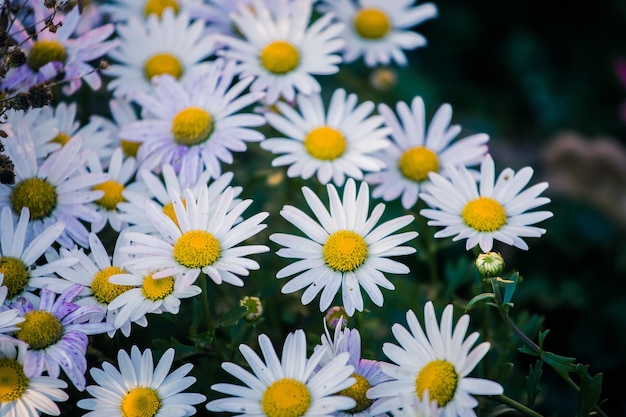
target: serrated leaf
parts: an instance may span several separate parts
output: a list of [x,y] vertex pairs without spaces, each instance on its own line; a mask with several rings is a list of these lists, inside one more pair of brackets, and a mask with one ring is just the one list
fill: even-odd
[[492,293],[483,293],[474,297],[468,302],[466,307],[466,311],[468,311],[476,304],[482,301],[488,300],[491,301],[495,300],[495,295]]
[[236,307],[228,311],[219,317],[215,324],[215,328],[223,327],[227,327],[235,325],[240,320],[244,317],[247,312],[247,308],[244,306],[236,306]]
[[570,373],[574,371],[576,367],[574,363],[576,358],[570,357],[561,356],[550,352],[544,352],[542,356],[545,362],[549,365],[558,373],[563,377],[567,377]]
[[544,362],[540,359],[536,361],[535,366],[531,366],[529,372],[527,380],[526,389],[528,401],[528,406],[533,408],[538,394],[541,390],[540,387],[540,383],[543,371],[542,367]]
[[598,374],[591,376],[588,371],[588,366],[577,364],[575,371],[580,379],[580,391],[577,400],[577,417],[587,417],[598,403],[601,393],[602,382],[603,374]]

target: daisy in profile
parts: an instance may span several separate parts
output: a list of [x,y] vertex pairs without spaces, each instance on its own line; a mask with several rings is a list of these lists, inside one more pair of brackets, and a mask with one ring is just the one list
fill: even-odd
[[85,374],[87,366],[86,357],[86,351],[88,343],[88,335],[100,334],[109,331],[112,326],[95,320],[85,323],[85,317],[103,316],[104,312],[98,306],[79,306],[72,302],[81,291],[83,286],[77,284],[70,287],[59,296],[49,290],[44,286],[40,292],[39,306],[34,305],[29,301],[19,301],[11,304],[19,309],[24,321],[16,325],[19,329],[13,334],[16,339],[27,344],[28,348],[24,358],[24,370],[27,377],[35,377],[41,375],[45,370],[52,378],[57,378],[62,370],[78,390],[85,390]]
[[155,367],[151,350],[147,349],[142,353],[134,344],[129,354],[120,349],[117,356],[118,368],[108,362],[102,362],[102,369],[92,367],[89,372],[97,385],[87,386],[87,392],[94,398],[79,399],[77,406],[90,411],[82,417],[95,417],[104,416],[117,417],[140,416],[144,417],[169,416],[187,417],[197,413],[194,405],[205,401],[206,397],[202,394],[182,392],[195,383],[196,378],[188,375],[194,365],[187,363],[171,372],[175,351],[171,348],[165,351]]
[[102,197],[105,193],[100,190],[93,190],[92,187],[108,180],[110,175],[102,173],[85,173],[85,166],[91,150],[82,148],[82,138],[78,135],[69,141],[60,149],[52,153],[41,163],[37,161],[34,146],[29,136],[22,136],[19,144],[14,141],[4,141],[7,153],[15,165],[16,180],[14,185],[0,184],[0,207],[9,206],[16,213],[20,213],[23,207],[27,207],[30,213],[29,232],[34,236],[41,234],[44,229],[60,221],[65,222],[65,229],[57,238],[57,242],[66,247],[72,247],[75,243],[82,246],[87,246],[88,229],[84,226],[101,220],[100,214],[89,204]]
[[355,406],[355,400],[339,394],[340,391],[349,387],[355,383],[355,379],[350,377],[354,368],[347,364],[349,355],[345,352],[337,356],[316,372],[317,366],[325,353],[326,347],[318,349],[308,359],[305,333],[300,328],[287,336],[282,351],[282,357],[279,358],[269,338],[262,333],[258,339],[264,360],[259,357],[251,348],[243,344],[238,347],[253,373],[234,363],[226,362],[222,363],[222,369],[247,385],[246,387],[227,383],[212,384],[211,389],[232,396],[211,401],[206,406],[209,411],[223,411],[237,413],[242,416],[256,416],[279,417],[288,415],[292,417],[333,416],[337,411],[349,409]]
[[[350,356],[348,364],[354,367],[354,371],[352,375],[356,382],[350,387],[339,392],[339,395],[344,395],[354,399],[356,402],[356,406],[350,409],[337,412],[336,417],[372,417],[377,415],[371,413],[371,406],[374,401],[366,397],[366,393],[370,387],[375,386],[390,379],[387,375],[382,372],[378,361],[361,358],[361,339],[359,331],[355,329],[344,328],[342,321],[339,322],[334,331],[334,336],[330,336],[326,323],[324,319],[325,333],[320,341],[323,343],[315,348],[326,347],[327,354],[320,364],[324,364],[341,353],[348,352]],[[386,414],[377,414],[382,417]]]
[[[197,181],[192,184],[182,184],[171,165],[167,164],[162,167],[162,178],[147,170],[140,170],[139,175],[145,192],[133,192],[129,191],[125,193],[125,201],[118,204],[120,218],[129,225],[124,230],[149,234],[154,234],[158,233],[151,220],[145,216],[145,199],[151,199],[161,206],[164,213],[177,223],[170,195],[171,190],[176,191],[180,196],[185,188],[190,188],[194,196],[198,195],[200,189],[208,184],[209,201],[216,201],[230,184],[234,176],[232,172],[223,173],[215,180],[211,182],[211,172],[205,169],[201,172]],[[232,187],[234,197],[238,196],[242,192],[242,187]],[[235,198],[232,204],[239,203],[239,199]],[[216,207],[210,204],[210,210]]]
[[[174,189],[170,194],[176,221],[171,218],[154,202],[146,201],[146,214],[160,234],[153,236],[135,232],[128,232],[124,234],[131,244],[120,249],[131,257],[125,264],[130,268],[141,270],[159,270],[151,276],[156,279],[174,276],[176,287],[182,289],[194,283],[200,274],[204,273],[217,284],[225,282],[242,287],[244,283],[239,276],[247,276],[250,270],[259,269],[259,264],[246,256],[266,252],[270,249],[263,245],[238,245],[263,230],[267,225],[260,223],[269,215],[265,211],[243,220],[239,217],[251,204],[253,200],[244,200],[232,207],[234,196],[232,188],[228,187],[215,201],[209,201],[208,187],[204,185],[195,197],[189,188],[184,190],[183,200]],[[215,208],[209,208],[214,204]]]
[[406,215],[387,221],[375,227],[384,212],[385,204],[379,203],[369,216],[369,189],[366,183],[362,183],[357,194],[354,180],[348,179],[341,199],[332,183],[327,185],[330,211],[326,209],[318,196],[308,187],[302,188],[305,199],[316,217],[316,221],[295,206],[284,206],[280,213],[284,218],[302,231],[307,237],[276,233],[269,236],[272,241],[286,247],[278,250],[277,256],[300,259],[276,272],[279,279],[295,275],[282,289],[282,293],[292,293],[305,288],[301,300],[304,305],[309,303],[320,293],[320,311],[325,311],[331,304],[337,292],[341,289],[343,305],[348,315],[352,316],[356,310],[363,311],[364,304],[361,287],[378,307],[383,305],[383,295],[379,287],[394,290],[394,286],[382,273],[405,274],[410,272],[407,266],[388,257],[414,253],[416,248],[400,245],[418,236],[416,231],[392,234],[413,221],[413,215]]
[[468,166],[479,164],[487,150],[487,142],[489,138],[486,134],[474,134],[451,143],[461,131],[461,127],[457,125],[450,125],[453,110],[449,104],[444,104],[438,109],[428,127],[426,127],[424,103],[421,97],[416,97],[412,100],[410,108],[405,102],[398,102],[396,106],[397,116],[387,104],[380,104],[378,110],[385,120],[385,124],[392,129],[391,138],[393,144],[377,155],[386,165],[386,169],[379,172],[366,175],[365,179],[368,183],[377,185],[372,192],[372,197],[390,201],[400,198],[404,208],[408,209],[414,206],[423,187],[430,183],[428,176],[430,172],[436,172],[447,178],[445,167],[449,165],[457,167],[461,165]]
[[69,258],[58,261],[51,261],[44,264],[38,264],[37,262],[64,230],[65,226],[63,222],[58,222],[51,225],[32,238],[26,237],[30,218],[28,207],[22,208],[19,218],[15,220],[11,208],[4,206],[1,211],[0,218],[0,228],[2,235],[0,242],[0,275],[2,275],[2,290],[5,294],[6,300],[11,301],[19,297],[23,297],[33,300],[37,299],[28,292],[35,288],[38,281],[52,276],[56,273],[62,272],[75,263],[77,259]]
[[284,102],[277,103],[278,114],[271,112],[266,113],[266,118],[269,124],[285,136],[269,138],[260,143],[262,148],[280,155],[271,162],[273,166],[289,166],[286,174],[290,177],[300,177],[306,180],[317,174],[317,179],[324,185],[331,181],[338,186],[343,185],[346,176],[361,180],[365,171],[380,171],[385,164],[371,154],[390,145],[387,136],[391,130],[383,126],[384,121],[381,116],[370,114],[375,109],[372,101],[366,101],[357,105],[357,97],[354,93],[347,95],[345,90],[337,88],[334,92],[326,111],[320,94],[314,94],[310,96],[298,95],[297,102],[300,113]]
[[260,0],[252,0],[251,7],[241,4],[238,11],[229,15],[243,37],[223,36],[216,38],[227,47],[217,53],[238,61],[237,71],[241,73],[241,77],[254,76],[255,80],[251,87],[251,91],[266,91],[265,102],[269,105],[273,104],[281,98],[289,102],[293,101],[297,91],[304,94],[317,93],[321,91],[321,86],[314,76],[338,73],[338,64],[342,61],[338,53],[345,43],[338,37],[343,25],[331,22],[333,15],[327,14],[311,23],[312,0],[281,0],[279,5],[270,9]]
[[[422,402],[436,401],[438,406],[443,409],[442,414],[447,417],[467,415],[475,415],[473,410],[479,403],[472,395],[496,395],[504,393],[501,385],[493,381],[468,376],[473,369],[489,350],[490,344],[486,341],[471,349],[480,335],[476,332],[465,337],[469,324],[469,316],[464,313],[453,326],[453,305],[447,305],[443,312],[439,326],[433,304],[430,300],[424,306],[424,331],[414,312],[409,310],[406,315],[409,330],[397,323],[392,326],[392,331],[400,346],[389,343],[383,344],[383,353],[395,363],[381,363],[381,370],[393,379],[370,389],[367,394],[368,398],[377,399],[373,406],[374,412],[385,412],[397,408],[401,395],[411,396],[416,394]],[[424,394],[428,390],[429,400]]]
[[415,6],[415,0],[399,1],[377,0],[322,0],[317,7],[323,13],[333,13],[337,20],[345,24],[341,35],[345,42],[345,47],[343,51],[343,59],[347,62],[352,62],[362,57],[368,67],[374,67],[381,64],[388,65],[394,62],[400,65],[406,65],[407,61],[404,51],[426,46],[427,41],[423,36],[415,32],[411,28],[429,19],[436,17],[438,13],[436,6],[432,3],[427,3]]
[[128,22],[117,24],[116,31],[121,43],[107,54],[114,62],[105,73],[113,78],[107,86],[118,97],[128,97],[138,91],[152,92],[154,88],[150,80],[157,75],[168,74],[177,79],[183,80],[193,73],[201,70],[208,64],[201,62],[213,52],[213,42],[210,38],[202,36],[204,29],[204,21],[198,20],[192,23],[187,13],[174,14],[173,9],[167,8],[162,16],[152,15],[146,20],[130,17]]
[[8,417],[39,416],[41,412],[56,416],[61,414],[56,402],[63,402],[68,400],[70,396],[63,390],[68,387],[66,382],[55,377],[47,376],[41,376],[27,377],[24,370],[25,366],[24,361],[27,347],[23,344],[13,345],[4,344],[0,352],[0,374],[2,378],[0,404],[0,415]]
[[532,225],[551,217],[553,213],[549,211],[527,211],[551,202],[549,198],[538,196],[549,186],[545,181],[522,191],[532,177],[533,169],[529,167],[524,167],[516,173],[510,168],[503,170],[495,180],[494,160],[488,153],[481,162],[479,186],[464,165],[458,168],[448,167],[449,180],[436,173],[430,173],[431,183],[420,196],[431,208],[421,210],[420,214],[429,219],[428,225],[445,227],[434,234],[437,239],[453,236],[453,241],[466,239],[466,249],[468,250],[478,245],[483,252],[491,251],[494,239],[526,251],[528,247],[522,237],[541,237],[547,230]]
[[172,165],[184,184],[194,183],[204,169],[210,171],[213,178],[217,178],[221,173],[221,162],[230,164],[233,160],[232,152],[246,151],[246,141],[261,141],[265,136],[254,128],[265,124],[265,119],[259,114],[239,113],[242,109],[254,103],[262,97],[263,93],[243,93],[253,79],[235,80],[234,63],[218,59],[210,64],[207,71],[195,74],[180,82],[168,74],[157,78],[154,94],[140,93],[134,96],[134,100],[150,118],[134,122],[124,126],[119,134],[127,140],[142,143],[138,152],[138,160],[141,167],[160,167],[166,164]]
[[[30,36],[30,33],[18,19],[14,20],[10,35],[16,43],[23,49],[27,56],[27,63],[15,69],[10,69],[2,83],[4,91],[24,90],[36,84],[51,80],[59,73],[63,73],[63,80],[68,82],[63,88],[63,92],[67,95],[73,94],[82,84],[83,79],[94,91],[101,87],[101,78],[95,68],[88,63],[103,56],[117,44],[117,40],[105,41],[113,32],[115,27],[111,24],[105,24],[76,37],[74,35],[81,17],[78,5],[74,7],[66,14],[55,12],[54,17],[41,1],[28,0],[24,3],[33,11],[32,19],[34,23],[36,36]],[[51,17],[55,25],[60,25],[53,33],[46,24]]]

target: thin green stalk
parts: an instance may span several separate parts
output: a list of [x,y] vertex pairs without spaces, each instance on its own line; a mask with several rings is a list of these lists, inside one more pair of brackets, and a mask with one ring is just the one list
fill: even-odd
[[201,292],[200,300],[201,304],[203,318],[202,323],[204,323],[206,329],[214,336],[214,329],[211,321],[211,317],[208,298],[207,286],[206,282],[207,278],[205,274],[201,274],[197,279]]
[[492,397],[494,398],[502,403],[507,405],[529,416],[534,417],[544,417],[535,411],[513,399],[501,393],[500,395]]

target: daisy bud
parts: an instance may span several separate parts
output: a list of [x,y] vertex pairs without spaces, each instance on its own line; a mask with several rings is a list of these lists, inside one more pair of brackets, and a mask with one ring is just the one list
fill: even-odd
[[244,306],[247,308],[247,312],[243,318],[248,322],[254,322],[258,320],[262,316],[263,310],[263,306],[261,301],[258,297],[250,296],[246,296],[240,300],[240,306]]
[[397,73],[395,70],[388,68],[379,68],[371,72],[370,76],[369,81],[373,88],[379,91],[388,91],[395,87],[397,83]]
[[495,277],[500,275],[504,269],[505,263],[503,258],[500,253],[494,252],[489,252],[485,253],[481,253],[477,258],[475,262],[476,267],[478,271],[484,279]]
[[341,325],[342,329],[346,327],[349,317],[346,312],[344,308],[340,306],[333,306],[326,312],[325,319],[329,330],[334,331],[340,320],[341,320]]

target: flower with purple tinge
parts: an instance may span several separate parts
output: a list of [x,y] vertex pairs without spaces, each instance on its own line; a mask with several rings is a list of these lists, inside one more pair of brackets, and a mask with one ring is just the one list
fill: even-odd
[[158,170],[165,164],[171,164],[181,178],[181,182],[187,184],[195,183],[204,169],[211,172],[212,178],[217,178],[221,173],[221,162],[229,164],[233,162],[232,152],[246,151],[246,141],[260,141],[265,137],[262,133],[252,128],[265,124],[265,118],[258,114],[240,113],[242,109],[254,103],[264,95],[260,92],[244,93],[252,78],[235,81],[234,62],[218,59],[210,64],[207,71],[196,73],[180,82],[171,76],[165,74],[155,78],[157,83],[153,94],[137,93],[132,99],[142,107],[145,118],[121,127],[120,136],[127,140],[141,143],[137,155],[140,166]]
[[78,390],[85,390],[85,373],[87,368],[86,351],[88,344],[88,336],[107,332],[113,327],[109,324],[95,321],[86,322],[85,318],[100,313],[101,317],[105,314],[99,306],[80,306],[72,302],[84,288],[80,285],[76,284],[67,289],[57,298],[56,294],[45,287],[41,288],[39,304],[35,307],[30,301],[20,300],[13,302],[12,306],[17,307],[25,320],[16,326],[20,328],[13,334],[16,339],[27,344],[28,348],[24,360],[24,372],[27,377],[37,377],[47,370],[49,377],[58,378],[61,369]]
[[14,141],[18,144],[24,135],[28,136],[33,141],[36,157],[39,160],[44,158],[53,151],[61,147],[61,144],[53,140],[59,132],[57,121],[50,117],[49,107],[36,108],[25,111],[10,109],[6,110],[6,120],[1,128],[8,134],[7,142]]
[[21,141],[4,141],[7,153],[15,165],[16,180],[14,185],[0,184],[0,207],[10,206],[16,214],[24,207],[28,207],[30,211],[29,231],[35,236],[54,223],[62,220],[66,226],[63,232],[57,237],[57,242],[66,247],[72,247],[75,243],[84,247],[88,244],[88,231],[84,223],[90,224],[101,220],[101,216],[91,204],[105,194],[101,190],[91,190],[93,186],[109,180],[109,175],[102,173],[85,173],[85,166],[91,150],[82,148],[82,138],[77,136],[68,141],[62,148],[49,155],[40,164],[37,160],[33,143],[29,136],[23,136]]
[[68,83],[61,90],[67,95],[72,94],[80,88],[83,79],[94,91],[101,87],[101,79],[97,70],[88,63],[103,56],[117,44],[117,40],[105,41],[113,32],[115,27],[111,24],[106,24],[91,30],[75,38],[73,36],[81,17],[78,5],[74,7],[66,14],[55,12],[53,24],[62,24],[54,33],[46,25],[52,13],[49,9],[45,8],[43,2],[35,0],[27,0],[26,5],[32,8],[35,25],[36,36],[31,38],[30,33],[18,19],[14,22],[10,35],[16,43],[20,45],[27,56],[27,63],[18,68],[9,70],[2,84],[5,91],[26,90],[33,85],[51,80],[60,73],[64,74],[62,79]]
[[[161,18],[167,9],[172,9],[174,14],[187,13],[192,20],[207,20],[207,17],[215,15],[216,11],[213,5],[208,5],[206,0],[144,0],[140,1],[136,0],[109,0],[101,5],[102,12],[109,17],[112,22],[124,22],[132,18],[142,20],[146,20],[153,16]],[[227,4],[234,0],[228,0]]]
[[363,417],[384,416],[384,413],[377,414],[371,413],[371,407],[374,401],[366,397],[366,393],[369,388],[383,382],[392,379],[381,371],[379,361],[361,358],[361,337],[359,331],[355,329],[343,328],[341,318],[339,323],[335,328],[333,337],[331,336],[324,320],[325,333],[321,339],[322,344],[315,348],[326,347],[326,355],[319,364],[323,366],[338,355],[344,352],[349,352],[349,357],[348,364],[354,366],[354,372],[352,376],[356,381],[354,385],[339,392],[339,395],[344,395],[353,398],[356,402],[356,406],[351,409],[337,412],[336,417]]

